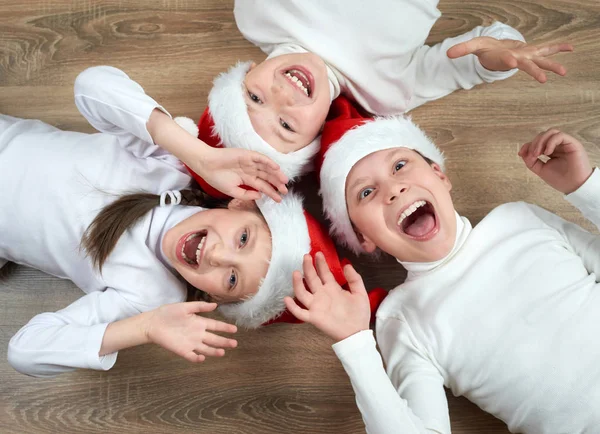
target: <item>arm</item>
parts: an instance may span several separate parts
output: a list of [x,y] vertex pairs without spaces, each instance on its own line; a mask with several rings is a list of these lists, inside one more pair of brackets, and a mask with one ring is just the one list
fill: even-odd
[[[220,355],[221,350],[214,353],[213,349],[208,349],[209,345],[235,346],[236,342],[204,332],[211,327],[223,331],[234,331],[236,327],[190,314],[203,310],[203,306],[192,303],[179,303],[165,306],[142,314],[115,290],[109,287],[106,291],[90,293],[60,311],[43,313],[36,316],[11,338],[8,350],[8,361],[18,371],[28,375],[43,377],[50,377],[79,368],[102,370],[109,370],[115,364],[118,350],[151,342],[156,343],[190,360],[194,358],[187,347],[192,342],[200,353],[208,355]],[[198,343],[197,338],[204,340],[204,344]],[[194,361],[203,361],[198,355]],[[209,305],[211,311],[215,305]],[[188,333],[193,329],[195,333]]]
[[[359,275],[348,265],[344,270],[351,291],[344,291],[336,282],[327,266],[323,255],[319,253],[316,259],[318,274],[309,255],[305,256],[303,265],[304,277],[311,290],[306,289],[298,272],[294,272],[294,291],[297,298],[306,308],[300,308],[289,296],[285,300],[286,306],[298,319],[312,324],[338,341],[333,347],[349,376],[356,395],[357,404],[369,433],[388,434],[401,432],[409,434],[426,433],[450,433],[449,419],[442,378],[429,361],[421,357],[415,348],[406,346],[396,322],[389,326],[378,328],[378,340],[389,351],[388,370],[390,377],[385,372],[381,358],[376,350],[372,332],[368,329],[370,317],[368,297]],[[415,413],[408,405],[416,405]]]
[[467,56],[456,59],[450,59],[446,53],[449,49],[457,44],[482,36],[486,36],[498,39],[510,39],[524,41],[523,37],[517,30],[501,23],[497,22],[488,27],[479,26],[464,34],[456,37],[446,39],[440,43],[433,46],[422,46],[416,52],[411,63],[415,63],[415,78],[414,95],[407,110],[413,109],[429,101],[438,99],[460,89],[470,89],[479,84],[508,78],[516,73],[516,69],[505,71],[489,71],[482,67],[476,56]]
[[574,50],[570,44],[547,45],[538,47],[526,44],[522,35],[510,26],[497,22],[487,27],[478,27],[460,36],[447,39],[433,47],[423,46],[416,51],[412,60],[415,72],[415,92],[407,109],[412,109],[429,101],[440,98],[458,89],[469,89],[476,85],[505,79],[515,74],[519,68],[543,83],[547,80],[543,69],[551,71],[564,76],[566,72],[563,66],[545,58],[558,52]]
[[[91,67],[80,73],[75,82],[75,102],[82,115],[99,131],[117,136],[120,144],[137,157],[142,158],[153,156],[163,149],[174,155],[214,187],[226,194],[239,199],[255,200],[260,198],[260,191],[277,201],[282,200],[277,192],[287,193],[287,178],[276,164],[264,155],[252,151],[239,149],[214,149],[182,128],[172,119],[170,114],[153,99],[147,95],[139,84],[132,80],[121,70],[108,66]],[[241,188],[240,185],[248,185],[257,191],[251,191]]]
[[[600,170],[592,167],[584,147],[578,140],[556,129],[551,129],[540,134],[530,142],[524,144],[520,150],[519,154],[529,169],[548,184],[565,195],[566,199],[580,210],[584,216],[600,229]],[[582,259],[586,269],[600,277],[600,236],[591,234],[580,227],[544,210],[535,208],[537,216],[561,234]],[[543,161],[540,157],[545,157]]]

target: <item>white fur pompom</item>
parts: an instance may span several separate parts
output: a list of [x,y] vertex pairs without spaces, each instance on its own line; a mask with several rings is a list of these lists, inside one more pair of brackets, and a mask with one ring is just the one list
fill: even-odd
[[195,122],[191,119],[186,117],[178,117],[174,118],[174,120],[177,124],[193,136],[198,138],[199,129]]

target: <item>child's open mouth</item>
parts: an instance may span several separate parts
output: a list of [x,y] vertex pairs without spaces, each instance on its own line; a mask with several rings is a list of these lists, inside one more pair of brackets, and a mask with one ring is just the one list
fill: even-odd
[[284,71],[284,76],[290,81],[293,86],[295,86],[308,97],[311,97],[312,93],[313,86],[312,81],[312,74],[307,70],[303,68],[299,67],[294,67]]
[[178,241],[176,254],[179,260],[197,268],[202,261],[203,256],[207,232],[203,230],[200,231],[189,233],[185,235]]
[[403,210],[398,219],[397,224],[403,233],[416,240],[421,241],[425,241],[429,240],[435,236],[439,230],[438,220],[433,205],[425,200],[418,200]]

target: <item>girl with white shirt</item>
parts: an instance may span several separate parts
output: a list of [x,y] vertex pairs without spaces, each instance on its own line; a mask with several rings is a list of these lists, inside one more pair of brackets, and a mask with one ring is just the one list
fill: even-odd
[[[350,378],[368,433],[451,433],[445,386],[505,422],[511,432],[551,434],[597,432],[600,425],[600,319],[600,237],[537,206],[520,202],[505,204],[494,209],[475,227],[455,212],[450,194],[451,183],[443,171],[443,156],[435,146],[411,121],[399,117],[373,120],[348,119],[349,110],[325,128],[338,129],[338,139],[327,150],[321,173],[321,193],[334,236],[358,253],[370,253],[378,248],[395,257],[409,271],[405,282],[390,292],[376,314],[376,336],[385,367],[369,327],[369,306],[361,278],[350,266],[345,269],[351,292],[341,290],[321,260],[317,260],[316,269],[306,259],[303,268],[309,292],[296,272],[294,293],[305,309],[286,298],[287,308],[301,320],[312,323],[337,341],[333,347]],[[519,155],[529,169],[557,190],[600,229],[600,170],[592,168],[583,145],[572,137],[552,128],[522,146]]]
[[[215,310],[216,303],[195,302],[185,303],[188,284],[203,290],[218,304],[227,317],[244,326],[255,327],[278,313],[273,303],[281,302],[279,273],[293,267],[279,244],[285,243],[278,214],[302,202],[291,193],[281,198],[287,180],[273,161],[247,150],[215,150],[192,136],[173,121],[166,111],[123,72],[113,67],[93,67],[78,75],[75,86],[75,103],[83,115],[101,133],[87,134],[60,130],[41,121],[0,116],[0,259],[26,265],[73,282],[87,294],[60,311],[38,314],[9,341],[8,360],[17,371],[36,376],[51,376],[79,368],[107,370],[115,364],[118,350],[152,341],[192,361],[203,361],[206,356],[223,356],[225,348],[235,348],[237,342],[214,333],[237,331],[233,325],[194,314]],[[258,198],[261,194],[238,187],[244,183],[277,199],[259,199],[260,213],[252,202],[236,199],[220,209],[204,209],[203,198],[190,189],[191,177],[181,161],[167,151],[176,146],[183,157],[200,156],[199,160],[187,159],[187,163],[221,189],[239,198]]]

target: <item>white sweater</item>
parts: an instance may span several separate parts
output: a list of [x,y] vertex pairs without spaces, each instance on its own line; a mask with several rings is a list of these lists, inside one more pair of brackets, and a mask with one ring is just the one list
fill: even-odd
[[[450,425],[447,402],[443,386],[450,388],[454,395],[463,395],[487,412],[504,421],[512,432],[555,434],[600,433],[600,238],[537,206],[520,202],[498,206],[473,229],[467,219],[459,219],[457,244],[447,258],[432,264],[403,264],[409,271],[407,281],[392,291],[377,312],[376,336],[387,368],[387,376],[370,331],[360,332],[333,346],[351,380],[368,433],[450,433]],[[600,171],[596,168],[591,178],[579,189],[566,198],[596,225],[600,227]]]
[[180,162],[152,142],[145,125],[153,109],[162,108],[122,71],[109,67],[95,67],[82,72],[75,82],[75,101],[80,111],[101,134],[88,134],[63,131],[37,120],[26,120],[0,115],[0,234],[0,258],[33,267],[58,277],[70,279],[87,294],[63,310],[38,314],[11,339],[8,350],[9,363],[18,371],[35,376],[50,376],[78,368],[109,370],[116,361],[117,353],[98,357],[105,329],[109,323],[168,303],[186,301],[186,285],[175,276],[161,251],[162,237],[169,228],[202,209],[181,206],[156,208],[123,236],[106,262],[101,276],[79,247],[82,235],[97,213],[121,194],[143,190],[159,194],[165,190],[184,189],[191,179]]
[[487,36],[499,39],[514,39],[524,41],[523,36],[513,28],[497,22],[488,27],[478,27],[462,35],[448,39],[431,47],[424,45],[432,27],[441,14],[437,7],[437,0],[236,0],[234,11],[236,23],[243,36],[271,57],[289,53],[314,52],[327,63],[332,99],[341,93],[348,94],[366,110],[378,116],[403,113],[432,100],[440,98],[458,89],[469,89],[478,84],[508,78],[517,71],[493,72],[482,67],[476,56],[470,55],[454,60],[448,58],[446,52],[451,46],[478,36]]

